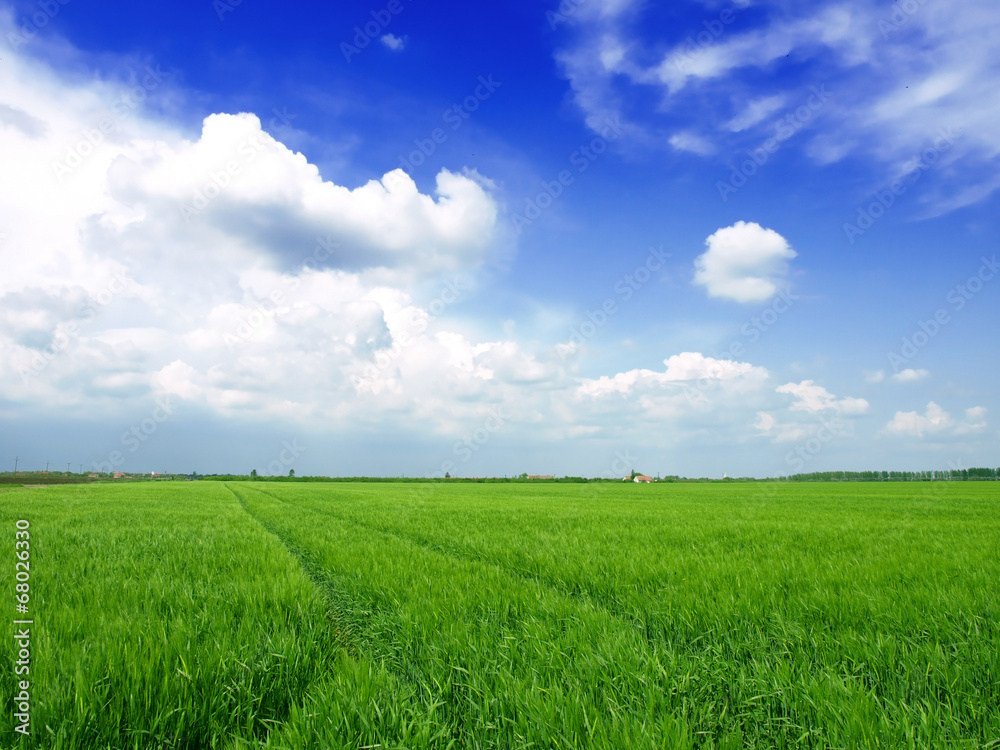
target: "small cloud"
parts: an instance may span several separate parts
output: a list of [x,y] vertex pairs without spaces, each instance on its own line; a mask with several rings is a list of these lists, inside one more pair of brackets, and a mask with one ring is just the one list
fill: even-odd
[[703,156],[707,156],[715,153],[717,149],[709,140],[697,134],[690,131],[675,133],[669,140],[669,144],[677,150],[691,152]]
[[812,412],[832,411],[844,414],[863,414],[867,412],[869,405],[866,399],[848,397],[838,399],[823,387],[815,384],[812,380],[804,380],[797,384],[788,383],[775,389],[778,393],[789,394],[793,395],[797,400],[792,406],[793,410]]
[[757,419],[754,425],[755,428],[763,432],[770,432],[775,427],[776,421],[773,415],[762,411],[757,413]]
[[777,281],[787,272],[787,261],[797,256],[795,252],[781,235],[754,222],[740,221],[731,226],[719,229],[705,240],[707,251],[696,258],[694,283],[705,287],[709,296],[727,298],[743,303],[765,302],[778,292]]
[[382,36],[380,40],[387,48],[395,52],[399,52],[404,49],[408,38],[406,36],[398,37],[391,33],[389,33]]
[[955,431],[955,435],[962,435],[982,432],[986,430],[987,424],[984,418],[987,411],[985,407],[977,406],[965,410],[965,421],[958,426]]
[[923,437],[925,433],[939,432],[952,426],[953,421],[949,414],[933,401],[928,403],[924,416],[915,411],[907,412],[896,412],[893,419],[886,426],[887,432],[917,437]]
[[925,378],[929,375],[929,371],[922,369],[916,369],[907,368],[893,375],[892,380],[899,383],[905,383],[916,382]]
[[885,378],[885,374],[883,370],[879,370],[871,372],[865,372],[864,375],[865,381],[869,383],[878,383],[882,382]]

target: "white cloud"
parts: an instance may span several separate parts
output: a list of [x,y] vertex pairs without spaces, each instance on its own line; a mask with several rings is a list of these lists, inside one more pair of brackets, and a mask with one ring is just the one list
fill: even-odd
[[891,433],[919,437],[923,437],[925,433],[936,433],[947,429],[955,424],[950,415],[932,401],[928,403],[924,416],[914,411],[908,412],[897,411],[893,418],[886,426],[886,430]]
[[906,412],[898,411],[886,426],[886,432],[899,435],[922,438],[927,434],[948,434],[956,436],[966,436],[985,432],[988,426],[985,417],[987,411],[985,407],[977,406],[966,409],[964,413],[964,419],[957,423],[952,416],[932,400],[927,406],[923,415],[915,411]]
[[616,393],[626,395],[636,390],[659,388],[680,385],[688,394],[701,395],[699,390],[718,382],[742,380],[755,386],[768,377],[766,369],[743,362],[715,359],[696,352],[684,352],[664,360],[665,370],[661,372],[644,369],[637,369],[619,373],[611,377],[603,376],[598,379],[584,380],[579,389],[581,396],[598,397]]
[[407,37],[398,37],[392,33],[388,33],[379,38],[382,44],[392,51],[399,52],[404,49],[407,41]]
[[840,414],[865,414],[870,406],[866,399],[847,397],[838,399],[821,386],[816,384],[811,380],[804,380],[799,383],[788,383],[777,388],[776,392],[783,394],[789,394],[795,397],[796,401],[791,408],[795,410],[816,413],[830,411]]
[[743,303],[760,302],[771,298],[778,290],[777,283],[786,273],[787,261],[797,255],[781,235],[754,222],[739,221],[732,226],[720,229],[706,239],[707,250],[695,260],[694,283],[705,287],[709,296],[731,299]]
[[834,50],[844,61],[861,62],[870,52],[871,31],[864,28],[866,20],[861,14],[845,5],[830,5],[824,8],[813,9],[814,15],[797,19],[773,20],[765,26],[739,33],[725,34],[715,43],[704,46],[693,51],[682,45],[668,53],[660,65],[647,72],[675,91],[707,79],[713,79],[732,74],[740,69],[764,67],[800,48],[826,48]]
[[864,372],[865,381],[869,383],[876,384],[884,381],[885,377],[885,372],[882,370]]
[[907,383],[916,382],[924,379],[929,376],[929,371],[925,369],[917,369],[907,368],[891,376],[892,380],[899,383]]
[[250,114],[215,114],[206,118],[198,141],[138,142],[111,162],[105,188],[120,201],[107,209],[106,220],[122,227],[121,235],[135,235],[153,225],[168,230],[177,243],[210,242],[212,236],[223,236],[244,246],[271,254],[279,263],[295,264],[319,236],[328,237],[331,246],[325,264],[346,270],[397,269],[422,274],[467,267],[483,260],[493,237],[497,210],[484,181],[474,173],[456,174],[443,169],[436,177],[437,200],[420,193],[410,177],[398,169],[353,190],[322,179],[317,168],[263,131],[258,117]]

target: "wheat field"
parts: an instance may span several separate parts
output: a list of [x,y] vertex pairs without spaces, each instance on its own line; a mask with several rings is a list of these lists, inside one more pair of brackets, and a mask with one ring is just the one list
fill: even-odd
[[[7,573],[4,588],[14,621],[14,524],[25,518],[31,527],[31,735],[19,735],[10,709],[0,714],[3,747],[66,750],[181,748],[847,748],[1000,747],[1000,493],[991,482],[654,484],[292,483],[202,481],[17,489],[0,495]],[[16,643],[6,638],[0,648],[0,690],[6,707],[14,703]]]

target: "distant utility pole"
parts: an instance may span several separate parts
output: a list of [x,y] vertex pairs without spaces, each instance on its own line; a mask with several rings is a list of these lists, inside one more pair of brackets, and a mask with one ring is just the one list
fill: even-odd
[[49,461],[47,461],[46,464],[46,468],[45,473],[48,473],[49,469]]
[[82,475],[83,465],[83,464],[78,465],[80,466],[80,472]]
[[67,472],[65,473],[69,474],[70,472],[70,470],[71,462],[67,462]]
[[15,457],[15,463],[14,472],[15,476],[17,472],[17,467],[19,458],[17,457]]

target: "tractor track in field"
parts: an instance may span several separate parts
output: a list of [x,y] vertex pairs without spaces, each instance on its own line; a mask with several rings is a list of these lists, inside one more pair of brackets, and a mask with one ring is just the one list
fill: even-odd
[[[355,660],[367,656],[391,673],[397,679],[413,688],[416,703],[423,703],[429,690],[427,679],[410,662],[424,660],[408,655],[406,664],[399,664],[399,655],[377,647],[382,644],[377,638],[366,637],[360,626],[353,626],[337,616],[338,612],[359,612],[356,603],[343,592],[332,575],[321,567],[309,551],[291,543],[271,524],[254,514],[246,505],[242,496],[225,483],[226,488],[234,495],[244,512],[275,538],[298,563],[309,578],[321,591],[330,609],[332,616],[350,637],[342,644],[351,658]],[[461,738],[461,728],[466,717],[461,711],[456,711],[435,692],[434,696],[438,698],[437,705],[444,707],[443,713],[444,723],[449,724],[455,737]],[[261,489],[253,489],[285,505],[302,508]]]
[[[289,502],[267,490],[256,488],[253,489],[285,505],[305,510],[341,521],[356,527],[375,532],[392,539],[455,560],[489,566],[505,574],[511,578],[538,585],[570,600],[603,612],[607,615],[641,632],[648,646],[655,649],[664,647],[697,657],[703,651],[697,643],[703,639],[704,634],[692,639],[679,632],[675,632],[676,641],[668,637],[668,624],[662,620],[634,613],[617,598],[597,594],[508,565],[476,552],[435,542],[422,537],[412,536],[376,525],[369,524],[334,513]],[[322,571],[316,566],[319,575],[323,575]]]
[[359,648],[351,637],[350,628],[339,618],[337,613],[342,610],[342,593],[337,590],[332,581],[324,573],[308,551],[290,543],[271,524],[257,516],[247,508],[242,496],[225,483],[225,487],[236,499],[243,511],[281,544],[284,549],[297,561],[312,583],[319,587],[327,603],[330,616],[336,624],[340,633],[348,635],[340,643],[351,657],[356,659],[359,654]]

